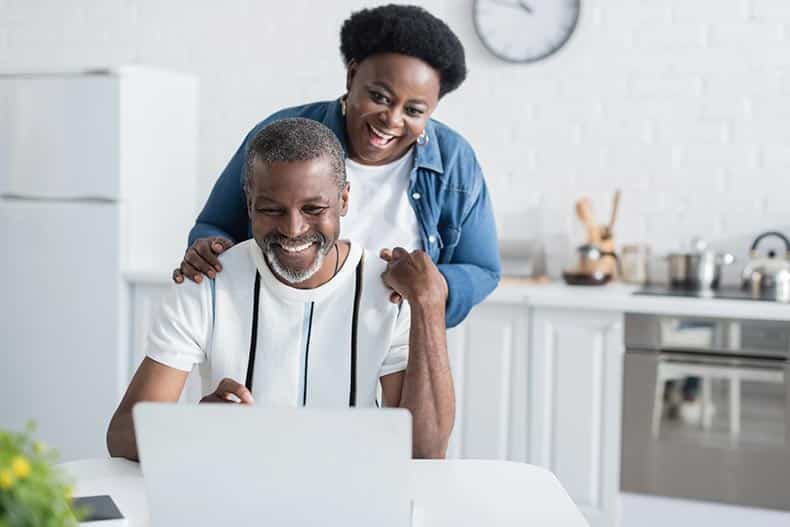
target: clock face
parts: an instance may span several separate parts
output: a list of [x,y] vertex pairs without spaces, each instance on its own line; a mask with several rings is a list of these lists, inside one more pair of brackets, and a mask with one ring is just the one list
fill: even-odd
[[572,34],[578,19],[580,8],[580,0],[475,0],[474,9],[475,28],[484,45],[495,55],[501,59],[512,62],[531,62],[547,57],[562,47]]

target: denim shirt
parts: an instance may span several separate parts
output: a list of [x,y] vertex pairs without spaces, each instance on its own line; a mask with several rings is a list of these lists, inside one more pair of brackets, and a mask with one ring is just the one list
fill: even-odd
[[[408,198],[420,225],[423,248],[437,265],[447,282],[449,291],[446,307],[446,325],[451,328],[463,321],[471,309],[496,288],[500,277],[500,265],[495,222],[491,203],[481,170],[471,146],[458,134],[442,123],[432,119],[426,124],[427,143],[416,145],[408,192]],[[226,237],[237,243],[252,237],[242,184],[248,143],[261,129],[273,121],[290,117],[305,117],[322,123],[335,132],[347,154],[348,140],[339,100],[309,104],[279,111],[258,124],[246,137],[218,179],[189,236],[189,244],[200,238],[215,236]]]

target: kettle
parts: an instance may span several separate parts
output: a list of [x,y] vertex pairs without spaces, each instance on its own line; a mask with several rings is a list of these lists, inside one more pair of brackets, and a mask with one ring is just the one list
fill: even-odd
[[[742,275],[743,288],[752,290],[752,295],[756,297],[770,297],[781,302],[790,302],[790,240],[781,233],[774,231],[769,231],[759,235],[752,244],[750,251],[750,260],[744,269]],[[785,246],[783,257],[778,257],[775,251],[771,250],[767,252],[767,256],[760,257],[757,252],[758,247],[761,241],[772,237],[782,239]]]

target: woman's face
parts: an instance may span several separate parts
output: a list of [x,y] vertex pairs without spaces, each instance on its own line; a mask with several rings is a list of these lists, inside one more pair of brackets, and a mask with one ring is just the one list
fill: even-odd
[[420,59],[396,53],[383,53],[370,56],[360,63],[353,62],[348,66],[347,81],[347,100],[346,127],[350,145],[349,155],[355,162],[371,165],[386,164],[399,158],[413,145],[423,131],[430,116],[438,104],[440,85],[439,73]]

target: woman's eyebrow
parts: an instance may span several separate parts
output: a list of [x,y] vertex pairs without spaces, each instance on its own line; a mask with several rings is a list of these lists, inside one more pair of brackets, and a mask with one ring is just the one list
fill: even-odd
[[[395,92],[388,83],[384,81],[376,80],[371,82],[371,86],[372,85],[382,88],[392,94],[396,93]],[[421,99],[411,99],[406,102],[409,102],[423,105],[428,106],[427,102]]]

